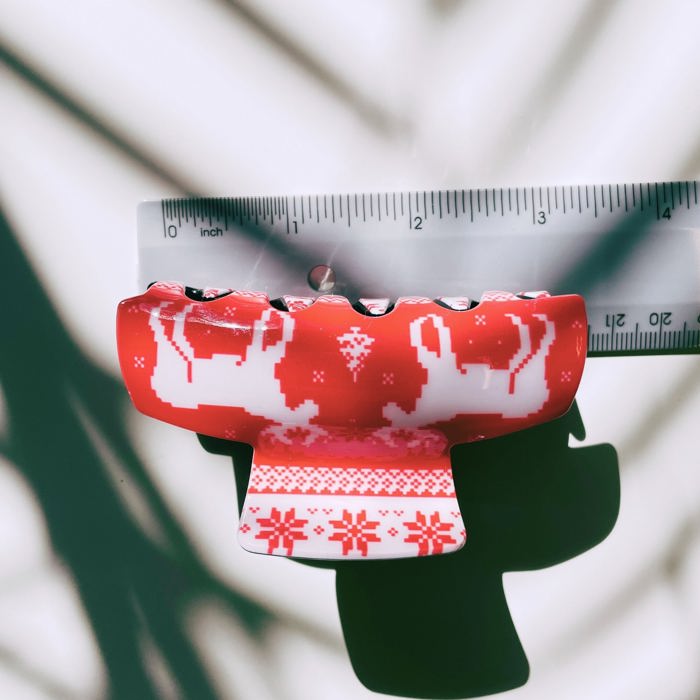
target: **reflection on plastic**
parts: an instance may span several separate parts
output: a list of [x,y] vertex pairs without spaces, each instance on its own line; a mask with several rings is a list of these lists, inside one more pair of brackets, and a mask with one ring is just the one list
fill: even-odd
[[143,413],[211,436],[248,442],[255,448],[254,464],[239,530],[239,543],[252,552],[323,559],[411,557],[446,553],[462,547],[468,535],[454,491],[448,450],[452,444],[477,441],[529,427],[562,415],[571,404],[584,367],[586,318],[583,300],[577,296],[519,298],[507,292],[488,292],[475,308],[457,312],[423,297],[401,297],[387,314],[375,317],[358,313],[343,296],[320,296],[314,303],[286,312],[274,308],[264,294],[236,291],[205,301],[175,283],[156,283],[144,294],[120,304],[117,327],[121,369],[134,403]]

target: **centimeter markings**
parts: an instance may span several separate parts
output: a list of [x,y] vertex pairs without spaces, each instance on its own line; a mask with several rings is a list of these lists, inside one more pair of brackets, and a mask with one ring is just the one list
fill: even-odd
[[467,190],[450,190],[415,192],[359,194],[326,194],[318,195],[226,198],[178,199],[162,200],[163,236],[175,238],[182,225],[198,226],[204,231],[203,236],[214,235],[248,225],[258,226],[263,224],[279,226],[289,235],[297,234],[310,224],[328,223],[350,227],[359,223],[404,220],[409,229],[421,230],[428,219],[458,218],[472,222],[481,218],[513,216],[528,219],[532,225],[545,225],[552,214],[592,214],[594,218],[618,212],[647,212],[659,220],[669,219],[678,207],[689,209],[698,207],[698,183],[693,181],[676,182]]
[[670,324],[673,311],[653,312],[644,315],[644,320],[630,323],[630,330],[623,330],[619,327],[615,327],[615,320],[627,315],[619,313],[606,314],[605,330],[593,330],[591,324],[588,325],[588,356],[612,356],[642,354],[675,354],[681,352],[700,352],[700,313],[695,319],[696,329],[689,328],[688,319],[684,320],[681,328],[665,329],[662,324]]
[[[603,231],[616,224],[596,221],[606,217],[615,222],[626,216],[636,216],[640,223],[671,227],[680,214],[692,215],[691,225],[700,231],[700,210],[697,181],[673,182],[410,192],[359,194],[328,194],[296,196],[182,199],[162,200],[159,204],[162,233],[147,231],[164,245],[186,239],[190,245],[221,237],[244,228],[274,233],[289,238],[291,243],[307,231],[329,236],[356,228],[366,231],[406,232],[418,236],[455,229],[497,235],[507,232],[546,231],[551,224],[553,233],[564,235],[571,232]],[[636,307],[616,303],[615,299],[589,305],[588,352],[592,356],[700,352],[700,299],[690,297],[682,303],[665,304],[660,297],[657,304]]]

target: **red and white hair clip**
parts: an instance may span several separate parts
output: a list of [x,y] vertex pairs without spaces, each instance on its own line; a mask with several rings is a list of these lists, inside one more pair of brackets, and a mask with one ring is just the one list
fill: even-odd
[[454,444],[495,437],[557,418],[569,409],[581,378],[586,354],[586,315],[582,297],[528,293],[486,292],[477,305],[462,297],[402,297],[392,307],[386,299],[362,299],[354,308],[344,296],[286,297],[272,305],[265,294],[218,289],[193,292],[180,284],[158,282],[141,295],[120,303],[117,320],[119,358],[124,379],[135,406],[146,415],[207,435],[251,444],[254,449],[253,466],[239,528],[239,542],[248,551],[320,559],[361,559],[406,557],[451,552],[463,546],[468,535],[455,494],[449,452]]

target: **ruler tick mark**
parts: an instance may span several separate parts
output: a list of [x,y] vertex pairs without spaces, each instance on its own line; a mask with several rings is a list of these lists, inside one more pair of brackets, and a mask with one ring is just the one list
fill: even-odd
[[[655,183],[654,188],[655,186],[655,191],[656,211],[657,219],[660,219],[660,211],[659,200],[658,183]],[[664,185],[664,189],[665,191],[665,187]]]

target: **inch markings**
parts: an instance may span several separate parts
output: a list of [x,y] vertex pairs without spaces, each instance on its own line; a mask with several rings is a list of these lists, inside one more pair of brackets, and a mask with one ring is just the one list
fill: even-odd
[[[189,282],[200,275],[203,285],[239,283],[282,293],[304,293],[305,278],[302,281],[265,266],[266,242],[275,242],[278,251],[298,247],[305,255],[326,256],[318,261],[330,264],[340,249],[340,261],[364,266],[367,271],[379,262],[393,271],[380,294],[475,295],[488,288],[549,289],[555,293],[584,292],[589,313],[588,350],[591,355],[700,352],[700,208],[696,181],[165,200],[139,205],[139,259],[143,284],[153,280],[186,277]],[[556,271],[565,271],[596,249],[610,252],[617,260],[598,287],[580,290],[557,284]],[[608,253],[589,260],[587,269],[599,274]],[[617,241],[627,246],[620,254]]]
[[168,226],[175,226],[178,231],[201,225],[231,231],[247,225],[264,225],[283,230],[287,234],[302,233],[305,226],[342,224],[350,228],[368,224],[377,224],[390,217],[412,229],[417,215],[424,224],[421,230],[430,231],[430,225],[448,217],[478,225],[484,220],[498,215],[504,219],[520,219],[526,212],[532,226],[537,227],[566,217],[569,226],[573,217],[596,219],[605,216],[651,212],[657,220],[670,220],[677,209],[692,209],[698,207],[697,182],[673,182],[517,188],[497,189],[419,191],[405,193],[339,194],[234,198],[174,199],[162,201],[162,214],[165,227],[164,237],[175,238]]

